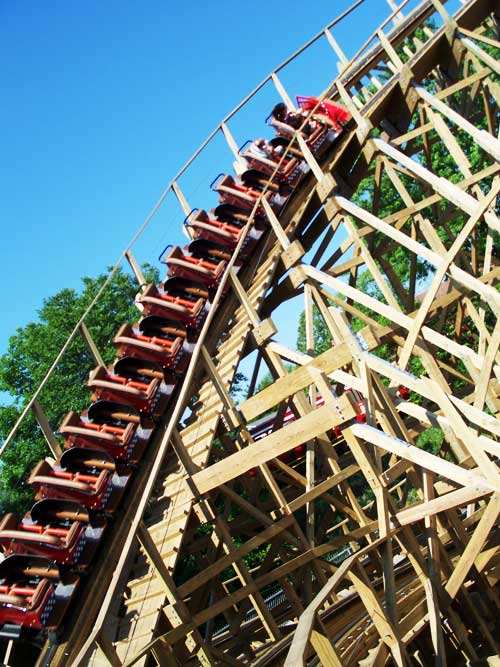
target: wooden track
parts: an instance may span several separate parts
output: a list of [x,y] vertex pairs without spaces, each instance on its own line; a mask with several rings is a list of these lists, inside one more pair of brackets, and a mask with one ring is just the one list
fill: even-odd
[[[317,160],[303,148],[311,172],[278,218],[268,209],[269,231],[238,273],[231,267],[220,287],[177,402],[165,416],[94,572],[62,638],[46,645],[37,664],[61,667],[155,665],[341,665],[350,666],[478,664],[499,654],[499,619],[500,409],[500,222],[498,206],[500,187],[500,10],[486,0],[471,0],[453,17],[435,0],[385,28],[334,80],[324,95],[349,107],[355,121],[325,156]],[[239,369],[251,376],[257,363],[270,372],[272,384],[235,405],[229,390]],[[275,431],[254,442],[251,424],[276,410]],[[304,309],[305,351],[296,352],[290,338]],[[320,319],[333,342],[317,351],[315,324]],[[422,444],[430,427],[442,431],[442,440],[428,452]],[[283,427],[286,409],[293,411],[294,421]],[[366,408],[366,423],[356,415]]]

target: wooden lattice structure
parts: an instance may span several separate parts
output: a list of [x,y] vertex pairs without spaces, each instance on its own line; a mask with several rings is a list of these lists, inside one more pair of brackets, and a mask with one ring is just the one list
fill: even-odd
[[[500,286],[498,197],[500,192],[500,9],[490,0],[470,0],[452,17],[438,1],[425,2],[408,15],[393,12],[394,26],[381,28],[371,45],[349,63],[331,38],[342,62],[341,71],[324,95],[347,106],[355,121],[322,160],[317,160],[298,139],[311,172],[279,217],[263,200],[270,229],[251,258],[236,273],[234,256],[210,312],[176,405],[170,410],[137,475],[122,516],[61,644],[47,643],[38,663],[62,666],[197,665],[394,665],[499,664],[499,576],[500,450]],[[280,342],[280,329],[297,329],[302,310],[305,348],[299,352]],[[229,392],[238,369],[251,376],[250,396],[236,405]],[[256,392],[257,378],[265,367],[272,384]],[[264,417],[270,425],[259,440],[253,424]],[[318,331],[332,340],[319,347]],[[278,314],[288,302],[287,317]]]

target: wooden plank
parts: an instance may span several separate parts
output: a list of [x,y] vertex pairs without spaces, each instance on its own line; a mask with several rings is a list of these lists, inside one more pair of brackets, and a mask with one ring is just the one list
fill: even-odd
[[267,200],[263,197],[261,199],[261,203],[267,218],[276,237],[278,241],[281,245],[284,250],[288,249],[290,247],[291,243],[281,223]]
[[358,560],[354,566],[349,572],[348,576],[356,588],[382,640],[389,648],[392,654],[394,661],[398,667],[405,667],[406,663],[406,652],[402,643],[396,627],[388,620],[372,587],[363,569]]
[[220,126],[221,130],[232,153],[238,163],[240,163],[243,168],[246,168],[246,163],[244,159],[240,156],[237,143],[236,142],[226,123],[222,122]]
[[335,426],[343,423],[355,415],[355,411],[346,397],[340,397],[339,402],[340,412],[328,406],[317,408],[305,416],[293,422],[285,428],[271,434],[240,451],[208,467],[192,476],[192,481],[200,495],[243,474],[252,468],[267,462],[291,449],[295,446],[306,442]]
[[80,329],[83,336],[97,365],[105,367],[105,364],[99,351],[84,321],[80,322]]
[[445,587],[446,591],[450,597],[450,602],[457,594],[469,572],[475,560],[479,555],[482,548],[489,535],[490,531],[496,523],[500,512],[500,496],[496,494],[492,496],[484,513],[466,547]]
[[185,215],[187,216],[191,213],[192,209],[188,203],[183,192],[182,191],[177,181],[172,181],[171,188],[175,195]]
[[343,667],[343,664],[338,653],[337,652],[329,639],[323,634],[313,628],[311,632],[310,641],[318,657],[323,665],[328,665],[332,667]]
[[[325,179],[325,175],[303,137],[300,133],[297,133],[296,138],[299,145],[302,153],[307,163],[318,182],[320,183]],[[333,187],[333,180],[331,184]]]
[[336,474],[330,476],[322,482],[318,483],[310,488],[308,488],[306,492],[288,503],[287,504],[288,509],[293,512],[314,499],[323,495],[327,491],[336,486],[359,471],[359,467],[356,465],[350,465],[345,469]]
[[[132,270],[140,288],[144,288],[147,284],[147,282],[140,267],[133,254],[130,248],[126,251],[125,256]],[[99,365],[105,365],[100,363]]]
[[401,526],[410,524],[428,517],[432,517],[438,513],[457,507],[464,507],[469,503],[480,499],[487,495],[491,494],[491,490],[479,487],[466,487],[450,492],[426,502],[420,503],[399,511],[394,517],[393,521],[394,525]]
[[434,191],[455,204],[470,215],[474,215],[476,211],[477,205],[476,199],[448,181],[437,176],[417,162],[406,155],[402,152],[381,139],[376,138],[371,140],[377,150],[388,156],[395,162],[401,164],[419,179],[429,184]]
[[216,576],[232,563],[235,558],[241,558],[264,543],[279,535],[293,523],[293,517],[289,515],[270,525],[258,534],[248,540],[239,547],[223,557],[219,558],[216,562],[206,568],[200,573],[190,579],[180,586],[178,590],[181,597],[187,597],[198,588],[207,584],[210,579]]
[[333,36],[331,32],[327,27],[323,31],[330,45],[338,57],[342,66],[345,66],[349,63],[344,53],[338,43]]
[[392,63],[397,70],[403,69],[403,64],[399,56],[389,40],[381,29],[377,31],[377,35],[385,52],[386,52]]
[[[316,357],[308,364],[289,373],[284,377],[276,380],[274,384],[243,402],[239,407],[241,412],[247,421],[254,419],[264,412],[274,407],[283,400],[307,387],[310,383],[311,379],[308,368],[310,366],[318,369],[327,375],[336,369],[350,362],[351,356],[348,343],[342,343]],[[370,349],[376,348],[378,342],[366,327],[361,333]]]
[[56,459],[60,457],[62,453],[61,447],[48,421],[42,408],[37,399],[32,400],[31,408],[36,418],[51,452]]
[[354,424],[348,428],[355,436],[396,455],[428,469],[439,475],[451,480],[462,486],[474,486],[484,492],[500,490],[500,480],[495,485],[476,472],[470,471],[448,461],[439,458],[415,446],[409,444],[393,436],[388,435],[371,426],[359,424]]
[[[351,287],[341,280],[328,275],[310,266],[302,266],[301,268],[304,274],[322,284],[327,285],[336,291],[360,303],[368,308],[372,311],[380,314],[392,321],[397,325],[409,331],[413,323],[413,318],[356,289]],[[480,358],[470,349],[460,345],[443,335],[424,325],[421,330],[422,336],[426,341],[443,349],[447,350],[460,358],[466,357],[473,362],[476,367],[480,368]]]
[[109,664],[113,667],[122,667],[122,663],[111,641],[102,633],[98,636],[97,643],[99,647],[105,656]]
[[[146,526],[143,522],[138,529],[138,538],[159,578],[162,584],[169,603],[165,608],[165,612],[171,624],[176,624],[189,618],[189,610],[179,595],[173,580]],[[199,632],[195,629],[188,645],[191,650],[195,649],[200,661],[204,665],[211,666],[216,664],[209,651],[203,646],[204,642]],[[202,645],[197,651],[197,645]]]
[[276,72],[271,72],[271,78],[278,92],[286,105],[289,109],[294,110],[295,106],[293,102],[280,80]]
[[[435,657],[436,667],[446,667],[447,661],[440,610],[439,595],[442,591],[441,587],[440,566],[440,553],[439,549],[441,544],[438,533],[438,522],[435,515],[425,516],[424,523],[427,537],[428,553],[428,579],[424,583],[430,630]],[[434,475],[426,470],[422,470],[422,477],[424,498],[426,505],[435,499]]]
[[[461,129],[469,134],[477,144],[497,161],[500,161],[500,141],[493,137],[487,132],[476,127],[469,121],[434,96],[421,86],[414,86],[421,97],[425,101],[454,123]],[[499,72],[498,64],[489,56],[487,56],[495,65]],[[468,49],[471,43],[470,40],[464,40]],[[467,212],[472,215],[472,210]],[[474,50],[478,49],[475,46]]]

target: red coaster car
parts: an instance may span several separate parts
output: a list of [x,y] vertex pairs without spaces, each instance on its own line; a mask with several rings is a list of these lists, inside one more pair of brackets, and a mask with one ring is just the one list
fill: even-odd
[[222,261],[226,263],[231,259],[233,254],[228,247],[215,242],[204,239],[197,239],[192,241],[187,247],[190,254],[194,257],[211,261]]
[[[335,131],[325,123],[315,120],[310,126],[310,132],[304,138],[308,147],[314,155],[319,156],[332,144],[339,135],[339,131]],[[281,142],[272,141],[276,145],[288,146],[290,140],[294,138],[296,133],[296,129],[288,124],[272,118],[268,118],[269,124],[274,128],[278,138],[281,138]],[[295,141],[292,146],[294,151],[300,152],[300,148]]]
[[110,514],[116,509],[132,473],[123,466],[117,465],[111,456],[102,450],[94,450],[87,448],[74,447],[64,451],[59,460],[53,465],[43,459],[38,463],[29,477],[28,482],[36,491],[36,499],[53,498],[72,500],[77,502],[89,509],[103,511]]
[[[250,211],[253,209],[255,204],[260,197],[262,192],[254,186],[245,185],[234,180],[234,178],[230,175],[219,174],[211,184],[211,188],[218,193],[220,202]],[[280,209],[286,202],[287,198],[269,188],[263,196],[273,208]],[[260,206],[256,209],[258,214],[263,215],[263,210]]]
[[[210,211],[210,215],[220,221],[241,227],[246,225],[250,221],[251,211],[243,208],[225,203],[221,203]],[[260,214],[256,214],[252,219],[252,225],[258,232],[262,232],[269,228],[269,224],[266,217],[261,211]]]
[[30,629],[42,629],[53,631],[59,627],[73,596],[79,581],[78,575],[60,571],[58,565],[52,560],[43,557],[16,554],[8,557],[0,564],[0,636],[11,638],[19,637],[23,628]]
[[138,296],[137,301],[139,305],[143,310],[143,315],[157,315],[178,321],[190,328],[198,331],[207,313],[205,306],[207,302],[201,298],[194,300],[180,296],[159,291],[155,285],[151,284]]
[[90,518],[89,511],[82,505],[73,501],[58,499],[45,499],[37,502],[26,516],[20,521],[15,514],[9,513],[0,521],[0,547],[7,556],[13,553],[39,555],[52,559],[59,563],[81,569],[88,566],[98,546],[106,525],[106,520],[100,516]]
[[280,203],[284,203],[288,197],[292,194],[293,188],[283,180],[280,180],[276,175],[274,180],[269,181],[269,175],[255,168],[250,168],[240,174],[240,178],[243,184],[246,186],[261,190],[265,188],[271,189],[277,195],[281,196]]
[[[160,289],[172,296],[192,300],[200,298],[211,301],[224,274],[227,264],[231,258],[233,253],[228,247],[205,239],[199,238],[191,242],[187,248],[191,256],[199,262],[223,267],[222,271],[218,274],[217,279],[209,283],[199,279],[192,274],[191,278],[185,270],[178,270],[179,267],[175,266],[169,270],[167,279],[159,285]],[[237,260],[233,265],[233,270],[237,272],[241,267],[241,261]]]
[[287,184],[292,187],[296,187],[305,174],[309,172],[310,168],[304,160],[301,152],[279,144],[275,146],[270,142],[264,142],[264,140],[260,140],[265,149],[260,149],[256,142],[246,142],[240,150],[240,154],[245,160],[248,165],[249,169],[257,171],[268,176],[273,176],[278,182]]
[[[161,283],[158,286],[162,292],[170,294],[172,296],[195,301],[202,298],[206,301],[210,301],[211,295],[215,292],[206,285],[200,282],[176,276],[172,277],[168,277]],[[188,331],[184,325],[177,323],[176,326],[182,328],[185,333]]]
[[[189,216],[184,223],[192,232],[192,236],[195,241],[200,240],[210,241],[220,246],[224,246],[234,250],[239,241],[242,233],[242,226],[211,217],[203,210],[198,210]],[[248,252],[255,241],[262,237],[263,229],[258,230],[254,225],[248,232],[240,250],[240,255],[244,257]]]
[[205,256],[195,256],[191,254],[185,254],[180,247],[174,246],[162,261],[168,266],[168,276],[176,276],[197,282],[201,282],[211,288],[213,288],[217,286],[225,271],[227,259],[209,259]]
[[[182,373],[186,364],[186,355],[190,353],[190,348],[186,348],[186,329],[181,324],[157,315],[149,315],[140,322],[133,325],[123,324],[113,342],[117,348],[118,357],[130,357],[142,359],[160,365],[162,369],[166,369],[173,373]],[[149,326],[152,321],[161,321],[164,325],[155,327]]]
[[[121,373],[116,373],[116,363],[114,371],[99,366],[91,372],[87,386],[92,390],[91,401],[104,400],[124,402],[135,407],[141,413],[155,419],[160,418],[171,396],[174,384],[166,384],[161,366],[145,360],[141,364],[140,360],[134,360],[138,363],[121,364]],[[156,366],[156,375],[152,375]],[[130,356],[124,358],[131,360]]]
[[344,393],[351,396],[353,400],[352,402],[356,412],[355,418],[357,422],[362,423],[366,423],[367,419],[366,404],[364,397],[362,393],[356,390],[349,387],[350,388],[346,388]]
[[73,411],[67,415],[59,429],[59,433],[64,436],[66,449],[72,446],[79,447],[102,448],[110,454],[115,460],[131,463],[137,463],[140,459],[152,433],[152,428],[145,428],[141,426],[141,416],[132,406],[105,400],[101,400],[92,404],[85,414],[79,415]]
[[348,124],[352,117],[349,111],[342,106],[336,104],[331,101],[326,99],[320,102],[316,97],[295,96],[300,108],[312,113],[316,116],[322,116],[327,118],[333,129],[339,132]]

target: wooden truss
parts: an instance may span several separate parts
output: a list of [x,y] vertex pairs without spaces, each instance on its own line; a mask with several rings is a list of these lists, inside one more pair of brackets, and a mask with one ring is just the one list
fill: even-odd
[[[203,665],[321,665],[345,666],[498,664],[500,474],[500,305],[499,220],[500,166],[500,52],[498,7],[487,0],[468,1],[454,18],[436,1],[426,2],[388,31],[379,30],[373,46],[344,67],[325,95],[348,106],[356,122],[320,163],[304,148],[311,173],[279,218],[264,203],[271,231],[243,270],[227,272],[176,405],[137,479],[123,522],[123,537],[114,541],[64,644],[52,651],[52,663],[62,666]],[[249,397],[236,404],[230,392],[238,369],[251,376]],[[297,329],[302,311],[306,346],[299,353],[289,341],[288,332]],[[270,430],[256,441],[254,422],[274,413]],[[269,371],[272,384],[256,392],[261,369]],[[330,344],[319,346],[318,331],[328,333]],[[440,26],[427,22],[437,10]]]

